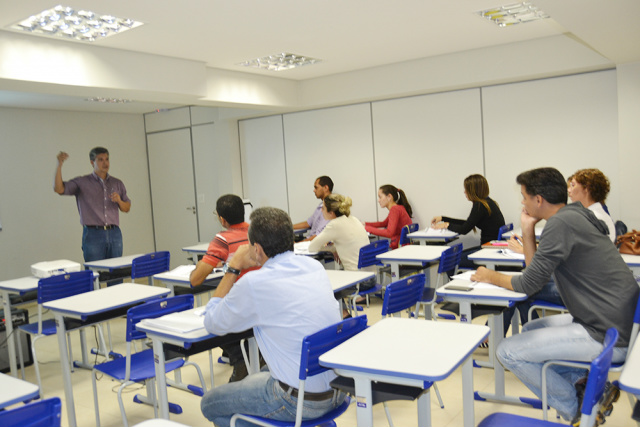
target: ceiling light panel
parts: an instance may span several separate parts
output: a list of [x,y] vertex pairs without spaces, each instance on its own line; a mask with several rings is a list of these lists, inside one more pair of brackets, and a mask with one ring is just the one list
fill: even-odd
[[144,23],[125,18],[120,18],[110,15],[97,13],[85,10],[76,10],[70,7],[59,5],[22,20],[8,27],[9,29],[62,38],[91,42],[117,34],[142,25]]
[[237,65],[239,65],[274,71],[281,71],[314,64],[321,62],[321,59],[312,58],[301,55],[289,53],[283,53],[279,54],[271,55],[260,58],[245,61]]
[[498,26],[503,27],[549,18],[549,15],[544,12],[530,2],[522,2],[504,6],[500,6],[493,8],[477,12],[481,16],[496,23]]

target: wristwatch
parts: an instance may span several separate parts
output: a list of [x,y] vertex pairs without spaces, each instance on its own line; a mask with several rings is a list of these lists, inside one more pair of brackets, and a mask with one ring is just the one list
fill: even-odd
[[232,273],[230,274],[240,275],[241,273],[241,271],[230,266],[229,265],[228,263],[225,263],[223,266],[222,270],[223,274]]

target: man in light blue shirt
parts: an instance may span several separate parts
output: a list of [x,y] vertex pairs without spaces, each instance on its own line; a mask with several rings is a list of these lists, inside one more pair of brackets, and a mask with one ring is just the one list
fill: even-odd
[[322,213],[322,206],[324,198],[332,194],[334,184],[330,177],[326,176],[322,176],[317,178],[314,184],[314,193],[317,199],[321,200],[321,202],[314,211],[312,215],[305,221],[293,225],[293,230],[303,230],[309,228],[305,241],[313,240],[316,236],[322,232],[328,222],[324,217]]
[[[241,246],[225,267],[226,273],[206,307],[205,326],[208,331],[217,335],[239,332],[253,328],[255,338],[269,369],[249,376],[240,381],[219,386],[205,394],[200,404],[203,414],[218,427],[229,426],[232,414],[239,413],[263,416],[282,421],[295,421],[302,339],[326,327],[341,321],[341,314],[327,275],[322,265],[312,258],[294,255],[292,225],[290,218],[284,211],[274,208],[258,208],[251,215],[251,223],[248,234],[250,245]],[[334,372],[329,371],[306,379],[303,419],[319,417],[342,403],[344,395],[339,392],[335,399],[329,384],[335,377]],[[263,266],[258,270],[249,272],[237,281],[239,272],[255,266]]]

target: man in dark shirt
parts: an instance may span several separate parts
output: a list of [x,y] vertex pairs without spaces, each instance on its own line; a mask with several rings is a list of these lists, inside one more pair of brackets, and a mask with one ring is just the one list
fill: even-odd
[[[567,206],[566,181],[557,169],[541,168],[522,173],[516,178],[521,187],[523,210],[521,216],[522,234],[526,268],[522,276],[508,276],[480,267],[471,280],[487,282],[531,296],[543,288],[552,274],[569,314],[546,317],[531,322],[524,326],[522,333],[504,340],[496,351],[496,358],[540,398],[541,394],[542,365],[549,360],[569,360],[589,362],[601,352],[603,339],[607,329],[615,326],[620,336],[613,354],[613,363],[624,361],[629,343],[635,310],[640,290],[630,270],[608,238],[606,225],[578,202]],[[576,384],[580,384],[585,374],[584,369],[552,366],[547,372],[547,387],[550,406],[555,408],[562,417],[568,420],[575,420],[580,411]],[[542,219],[548,220],[536,249],[535,226]]]

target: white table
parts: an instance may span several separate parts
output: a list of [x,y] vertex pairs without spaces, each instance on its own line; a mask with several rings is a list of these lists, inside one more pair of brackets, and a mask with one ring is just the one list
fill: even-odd
[[125,283],[53,301],[43,304],[45,309],[50,309],[55,316],[62,374],[64,386],[68,421],[70,427],[76,427],[75,405],[73,394],[68,352],[66,341],[67,326],[64,321],[73,321],[73,328],[86,326],[125,315],[128,308],[148,300],[169,295],[169,289],[129,283]]
[[198,243],[200,244],[184,247],[183,246],[182,251],[187,252],[195,265],[198,261],[198,256],[206,254],[210,243]]
[[[477,304],[501,307],[508,307],[514,302],[527,300],[528,295],[498,287],[484,288],[482,284],[472,285],[471,281],[457,279],[438,289],[436,293],[447,301],[459,303],[460,309],[460,315],[465,315],[470,323],[472,316],[471,306]],[[491,331],[489,342],[489,363],[474,362],[480,366],[494,368],[495,394],[480,392],[476,393],[478,400],[494,400],[509,403],[533,405],[531,404],[538,399],[530,399],[507,396],[505,394],[504,367],[495,359],[495,350],[504,337],[503,322],[503,315],[489,317],[489,324]],[[451,286],[473,287],[471,291],[462,291],[447,289]]]
[[[470,355],[487,336],[490,330],[487,326],[444,322],[423,321],[412,319],[391,317],[383,319],[335,348],[320,356],[320,364],[333,369],[337,374],[354,378],[356,398],[357,423],[359,427],[373,427],[371,381],[378,381],[424,388],[426,383],[445,379],[462,364],[462,391],[464,414],[464,427],[475,426],[474,413],[472,363]],[[418,400],[418,424],[422,427],[431,425],[430,406],[430,393],[426,392]]]
[[[136,329],[145,332],[152,341],[154,354],[157,389],[158,400],[160,415],[163,419],[169,419],[169,411],[165,365],[165,344],[176,346],[174,350],[186,356],[194,354],[214,348],[227,343],[232,343],[244,338],[249,338],[249,358],[248,369],[249,373],[256,373],[260,370],[258,349],[253,336],[253,331],[247,331],[240,333],[217,336],[208,332],[204,327],[204,316],[196,316],[194,312],[201,309],[192,309],[185,312],[168,315],[165,319],[177,318],[186,315],[192,315],[196,318],[201,320],[202,326],[188,332],[184,332],[158,327],[144,321],[137,324]],[[213,388],[213,366],[210,365],[211,384]]]
[[490,269],[495,270],[496,266],[525,267],[524,256],[522,259],[503,253],[504,249],[484,248],[468,256],[468,259],[472,260],[475,264],[484,265]]
[[[96,272],[107,272],[111,273],[117,270],[127,268],[131,268],[132,266],[133,259],[144,255],[146,254],[137,254],[133,255],[112,258],[87,262],[84,263],[84,266],[89,269]],[[152,279],[150,276],[149,280],[149,284],[152,285]]]
[[[398,280],[400,277],[399,273],[400,265],[426,266],[430,262],[438,261],[445,250],[450,248],[446,246],[436,246],[408,245],[376,256],[376,258],[380,261],[391,266],[393,280]],[[431,275],[435,273],[436,269],[431,269],[430,274],[426,274],[428,286],[431,281]]]
[[629,268],[633,271],[634,275],[640,275],[640,255],[621,254],[622,257],[625,262]]
[[[516,235],[522,236],[522,230],[520,227],[520,229],[509,231],[505,233],[502,234],[502,239],[506,240],[510,239],[513,234],[518,234]],[[539,240],[543,231],[544,227],[544,225],[542,226],[536,226],[535,229],[535,234],[536,240]]]
[[153,278],[157,280],[165,286],[171,291],[171,296],[175,295],[175,286],[180,287],[197,290],[196,295],[198,306],[201,303],[199,293],[211,291],[217,286],[224,275],[222,272],[213,272],[207,276],[202,284],[195,288],[191,285],[190,278],[190,273],[195,269],[195,265],[182,265],[184,266],[179,266],[167,272],[160,273],[153,276]]
[[636,340],[634,346],[631,350],[631,353],[628,359],[626,360],[624,368],[620,376],[619,381],[620,388],[625,391],[634,395],[640,400],[640,340]]
[[336,293],[351,287],[357,286],[361,283],[369,280],[375,277],[375,273],[368,271],[356,271],[334,270],[328,270],[326,271],[332,286],[333,292]]
[[444,233],[435,233],[432,231],[421,230],[408,234],[407,236],[410,240],[414,240],[418,241],[422,245],[426,245],[430,243],[448,243],[458,239],[459,235],[458,233],[450,232],[448,230]]
[[31,291],[37,290],[39,278],[31,276],[0,282],[0,290],[2,294],[3,305],[5,316],[5,328],[7,340],[7,345],[10,370],[12,376],[17,377],[16,344],[11,313],[11,306],[10,295],[23,295]]
[[37,385],[0,373],[0,409],[3,409],[14,404],[38,398],[39,396],[39,388]]
[[191,427],[186,425],[169,420],[163,419],[150,419],[135,425],[134,427]]

